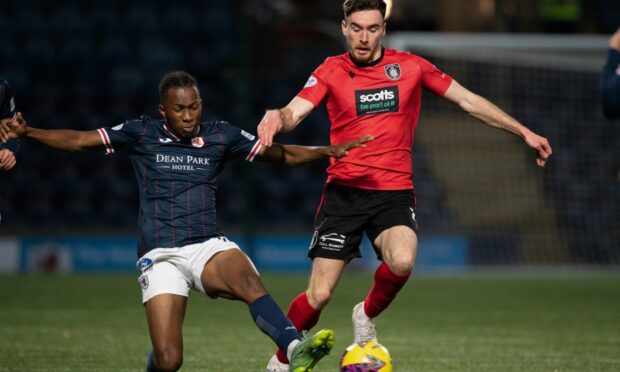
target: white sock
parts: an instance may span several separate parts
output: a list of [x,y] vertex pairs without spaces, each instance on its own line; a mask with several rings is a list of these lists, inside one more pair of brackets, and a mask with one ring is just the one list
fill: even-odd
[[356,315],[357,317],[363,319],[361,320],[367,321],[371,319],[365,312],[365,309],[363,305],[358,308],[358,311],[356,311]]
[[292,354],[293,349],[300,343],[300,340],[294,340],[288,345],[287,350],[287,359],[290,361]]

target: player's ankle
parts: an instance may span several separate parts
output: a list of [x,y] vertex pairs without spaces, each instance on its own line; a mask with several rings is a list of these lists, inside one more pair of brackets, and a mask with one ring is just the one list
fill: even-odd
[[[289,345],[287,352],[285,352],[282,350],[278,348],[275,354],[279,362],[286,364],[289,364],[290,352],[295,347],[291,348],[290,345],[294,343],[292,341]],[[297,340],[296,340],[296,341],[300,342]]]
[[281,360],[279,356],[278,359],[278,360],[283,363],[288,363],[290,359],[291,361],[293,351],[295,348],[300,342],[300,340],[293,340],[288,346],[286,356],[287,359],[285,360]]

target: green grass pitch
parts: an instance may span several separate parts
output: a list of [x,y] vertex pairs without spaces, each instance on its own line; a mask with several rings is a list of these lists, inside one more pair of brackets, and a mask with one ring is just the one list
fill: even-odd
[[[379,339],[391,352],[397,372],[418,371],[620,371],[620,275],[592,275],[566,278],[517,278],[481,276],[415,277],[407,285],[393,304],[377,321]],[[135,275],[96,275],[52,276],[34,275],[30,276],[0,276],[0,371],[143,371],[150,343]],[[262,371],[273,350],[272,342],[255,327],[244,303],[223,300],[211,300],[193,291],[184,327],[185,346],[183,371]],[[317,327],[330,327],[336,331],[335,351],[317,366],[316,371],[336,371],[341,352],[352,342],[350,315],[351,307],[363,298],[372,281],[371,275],[347,273]],[[266,275],[264,280],[278,302],[286,309],[290,300],[304,288],[307,279],[301,275]]]

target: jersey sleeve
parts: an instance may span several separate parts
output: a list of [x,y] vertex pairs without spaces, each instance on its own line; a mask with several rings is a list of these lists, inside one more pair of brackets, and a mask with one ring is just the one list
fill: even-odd
[[130,148],[132,144],[138,142],[144,132],[146,124],[144,120],[129,120],[113,127],[106,127],[97,129],[104,147],[105,145],[106,154],[111,154],[118,150]]
[[604,68],[601,79],[603,112],[608,119],[615,119],[620,118],[620,52],[611,48],[608,53],[607,62]]
[[[16,113],[16,109],[15,102],[10,84],[4,79],[0,78],[0,119],[9,118],[14,118]],[[5,143],[0,143],[0,149],[8,149],[15,154],[17,154],[20,148],[20,141],[17,139],[11,139]]]
[[0,119],[9,118],[13,118],[16,113],[16,108],[15,103],[10,84],[5,80],[0,78]]
[[7,149],[14,153],[15,154],[17,154],[20,148],[20,141],[16,139],[10,139],[5,143],[0,142],[0,150],[3,149]]
[[443,96],[449,87],[452,81],[452,77],[446,74],[440,70],[434,65],[427,60],[423,58],[419,58],[419,62],[422,68],[423,80],[424,86],[439,96]]
[[224,135],[226,148],[225,155],[224,154],[225,160],[232,160],[243,157],[248,161],[252,162],[262,146],[257,138],[253,135],[241,129],[226,122],[221,122],[219,123]]
[[328,89],[327,80],[327,74],[328,70],[327,66],[328,62],[327,60],[317,68],[310,76],[306,83],[302,89],[297,95],[299,97],[307,100],[311,102],[316,107],[320,104],[325,97],[327,93]]

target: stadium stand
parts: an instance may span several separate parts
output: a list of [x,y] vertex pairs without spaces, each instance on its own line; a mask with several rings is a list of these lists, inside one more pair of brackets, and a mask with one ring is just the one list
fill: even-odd
[[[145,113],[156,117],[157,84],[165,71],[185,68],[198,78],[204,102],[204,119],[221,118],[252,132],[266,107],[281,106],[302,87],[310,72],[327,56],[343,52],[336,16],[341,15],[338,7],[314,7],[298,0],[295,14],[288,1],[189,1],[179,5],[161,0],[88,2],[65,0],[41,3],[26,0],[14,2],[0,13],[0,72],[12,82],[19,107],[32,124],[44,128],[94,129],[119,123]],[[532,59],[536,66],[522,67],[429,52],[426,56],[474,90],[492,99],[533,129],[547,135],[555,149],[553,160],[543,176],[532,176],[533,160],[522,158],[511,137],[487,147],[463,145],[488,141],[486,127],[467,134],[471,137],[447,138],[444,134],[465,124],[463,114],[427,96],[414,153],[414,166],[421,231],[432,234],[458,233],[468,238],[473,248],[472,259],[476,263],[551,262],[618,263],[620,259],[620,199],[617,182],[620,127],[607,125],[600,113],[596,74],[598,59],[592,59],[590,70],[542,68],[545,58]],[[79,156],[59,153],[25,142],[15,170],[0,175],[0,204],[3,232],[134,231],[136,219],[137,197],[130,163],[121,157],[94,153]],[[291,170],[265,165],[237,165],[227,170],[220,184],[219,203],[227,204],[219,213],[225,228],[237,229],[248,223],[268,230],[309,232],[323,185],[325,162]],[[298,130],[277,140],[288,143],[321,144],[328,142],[328,125],[325,113],[321,110],[310,116]],[[479,181],[483,178],[492,179],[493,187]],[[481,159],[500,159],[490,166]],[[489,200],[504,200],[502,205],[493,205]],[[435,26],[420,20],[425,28]]]

